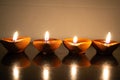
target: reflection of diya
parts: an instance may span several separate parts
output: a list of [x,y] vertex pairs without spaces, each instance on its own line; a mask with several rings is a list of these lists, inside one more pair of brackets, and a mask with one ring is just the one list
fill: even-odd
[[56,56],[54,52],[50,52],[48,53],[44,52],[40,52],[33,60],[34,64],[41,67],[44,67],[45,65],[51,67],[58,67],[62,64],[61,63],[60,59]]
[[106,55],[100,55],[96,54],[91,60],[91,64],[97,66],[101,66],[105,64],[107,64],[111,66],[117,66],[118,64],[118,63],[114,56],[113,55],[109,55],[105,56]]
[[82,38],[77,38],[76,35],[73,39],[71,38],[67,38],[63,40],[63,42],[66,48],[71,52],[79,53],[80,54],[84,54],[86,51],[90,46],[92,41],[88,39]]
[[16,65],[18,67],[25,68],[23,67],[28,67],[30,65],[30,61],[27,55],[23,52],[20,53],[20,54],[8,52],[3,58],[2,60],[2,64],[8,66],[12,66]]
[[102,39],[93,40],[93,46],[96,50],[98,54],[108,55],[113,53],[112,52],[119,46],[119,43],[115,41],[111,41],[110,38],[111,40],[111,36],[110,32],[109,32],[106,38],[106,40]]
[[54,51],[61,45],[62,41],[58,39],[50,38],[49,40],[49,32],[46,32],[45,35],[45,39],[38,39],[33,41],[33,43],[34,47],[38,49],[40,51],[49,52],[50,51]]
[[89,67],[91,64],[89,60],[86,55],[81,55],[77,53],[68,52],[70,53],[66,56],[64,58],[62,62],[63,62],[63,64],[69,65],[76,64],[78,66],[85,67]]
[[0,41],[3,45],[8,51],[8,52],[12,52],[19,53],[25,50],[25,49],[28,45],[30,42],[31,38],[29,37],[18,37],[18,32],[15,32],[13,36],[13,38],[4,38]]

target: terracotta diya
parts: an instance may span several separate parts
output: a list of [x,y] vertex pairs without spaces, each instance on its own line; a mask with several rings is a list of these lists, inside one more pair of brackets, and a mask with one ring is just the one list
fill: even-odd
[[34,47],[40,51],[49,52],[50,51],[54,51],[61,45],[62,41],[59,39],[49,38],[49,33],[50,32],[46,31],[44,39],[38,39],[33,41],[33,43]]
[[63,42],[66,48],[71,52],[75,52],[76,54],[76,52],[80,54],[84,54],[86,51],[90,46],[92,42],[90,39],[82,38],[77,38],[75,35],[73,39],[71,38],[67,38],[63,40]]
[[92,44],[95,49],[96,49],[97,53],[102,54],[111,54],[119,45],[120,44],[116,41],[111,40],[113,41],[109,40],[111,39],[111,33],[109,31],[106,38],[106,40],[104,39],[99,39],[93,40],[93,43]]
[[23,52],[30,42],[31,38],[29,37],[24,37],[22,36],[18,37],[18,32],[15,32],[13,36],[13,38],[4,38],[0,41],[3,45],[8,51],[9,52],[13,52],[18,53]]

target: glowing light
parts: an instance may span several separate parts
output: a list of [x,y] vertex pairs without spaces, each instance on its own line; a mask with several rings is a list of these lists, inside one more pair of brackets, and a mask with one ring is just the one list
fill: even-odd
[[76,78],[77,70],[77,66],[74,64],[72,64],[71,67],[71,80],[75,80]]
[[49,40],[49,32],[47,30],[45,33],[45,37],[44,38],[46,42]]
[[19,78],[19,70],[15,65],[13,68],[13,76],[14,80],[18,80]]
[[46,66],[44,69],[43,67],[43,78],[44,80],[48,80],[49,78],[49,70]]
[[18,32],[16,31],[13,36],[13,41],[16,41],[18,38]]
[[104,67],[103,65],[103,71],[102,76],[103,80],[109,80],[110,73],[109,66],[105,65]]
[[76,44],[78,40],[78,37],[76,36],[74,36],[73,41],[74,44]]
[[106,37],[106,41],[105,41],[108,45],[110,43],[111,37],[111,33],[109,31]]

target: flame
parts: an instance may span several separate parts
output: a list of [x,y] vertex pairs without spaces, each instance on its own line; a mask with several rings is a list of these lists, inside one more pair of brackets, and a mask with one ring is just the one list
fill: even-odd
[[44,36],[45,41],[48,41],[49,39],[49,32],[47,30],[45,33],[45,38]]
[[16,41],[18,38],[18,32],[16,31],[13,36],[13,41]]
[[18,80],[19,76],[19,71],[18,67],[14,66],[13,69],[13,76],[15,80]]
[[77,43],[78,39],[78,37],[76,36],[74,36],[73,41],[73,43]]
[[107,44],[110,43],[111,37],[111,33],[109,31],[106,37],[106,41],[105,41]]

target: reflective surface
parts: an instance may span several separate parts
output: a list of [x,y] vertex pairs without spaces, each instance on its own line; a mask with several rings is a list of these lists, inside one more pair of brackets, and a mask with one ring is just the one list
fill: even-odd
[[61,47],[54,52],[47,52],[49,53],[44,52],[40,52],[35,49],[31,43],[26,49],[25,52],[21,53],[13,53],[7,52],[5,48],[0,44],[0,80],[119,80],[120,78],[120,47],[116,49],[113,53],[113,55],[98,55],[93,47],[90,47],[84,55],[81,55],[77,53],[68,52],[68,51],[62,44]]

